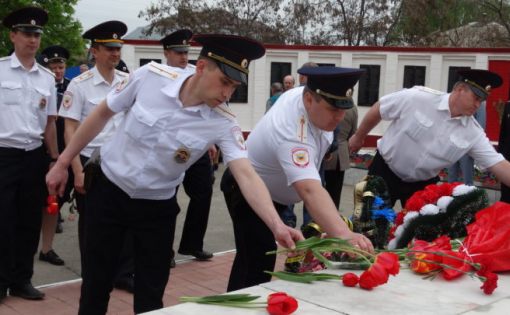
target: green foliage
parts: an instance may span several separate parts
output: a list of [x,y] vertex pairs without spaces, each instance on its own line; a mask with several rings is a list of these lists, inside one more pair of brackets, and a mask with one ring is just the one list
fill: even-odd
[[[49,19],[44,28],[44,33],[42,37],[40,50],[51,45],[61,45],[70,51],[71,57],[68,64],[72,64],[79,60],[84,58],[85,46],[83,39],[81,37],[82,30],[81,23],[73,17],[74,11],[74,7],[79,0],[59,1],[61,0],[41,0],[37,1],[21,0],[0,0],[0,17],[2,18],[15,9],[31,5],[37,5],[46,10],[49,14]],[[0,56],[5,56],[13,47],[9,37],[9,31],[0,25]]]

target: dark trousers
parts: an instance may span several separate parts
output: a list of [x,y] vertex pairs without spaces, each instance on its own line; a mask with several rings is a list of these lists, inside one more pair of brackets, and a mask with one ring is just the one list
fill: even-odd
[[203,156],[192,165],[186,172],[183,182],[183,186],[186,193],[190,198],[187,210],[186,217],[183,228],[182,236],[179,248],[179,252],[184,252],[199,251],[203,250],[203,242],[207,228],[213,190],[213,171],[211,161],[207,151]]
[[162,297],[168,280],[173,236],[171,232],[177,212],[177,205],[175,197],[167,200],[132,199],[103,175],[100,175],[86,195],[87,209],[85,252],[79,314],[86,315],[105,314],[122,250],[127,234],[132,234],[135,262],[135,276],[134,309],[135,313],[143,313],[163,307]]
[[391,170],[377,150],[377,152],[368,171],[368,175],[377,175],[383,178],[387,185],[393,207],[398,199],[400,201],[403,208],[407,200],[417,191],[422,190],[428,185],[435,184],[441,179],[437,176],[427,180],[414,182],[406,182],[401,179]]
[[342,189],[343,187],[343,183],[345,171],[341,171],[337,169],[337,170],[324,170],[325,187],[332,199],[337,209],[339,209],[340,202]]
[[[238,186],[230,172],[226,170],[222,179],[222,188],[227,206],[233,223],[236,247],[236,255],[233,264],[229,280],[227,291],[232,291],[270,281],[272,276],[263,272],[265,271],[273,271],[276,260],[276,255],[266,255],[265,252],[277,249],[274,237],[271,231],[250,207],[241,193]],[[283,210],[288,206],[275,203],[275,206],[279,212]]]
[[501,194],[500,201],[508,203],[510,203],[510,187],[507,186],[502,183],[500,184],[500,188]]
[[[128,232],[125,239],[125,243],[122,247],[121,257],[118,264],[117,273],[115,280],[132,277],[134,272],[134,259],[132,235]],[[77,209],[79,213],[78,222],[78,238],[82,269],[84,264],[86,233],[86,222],[88,214],[86,200],[86,196],[75,191],[76,197]],[[85,165],[89,158],[80,154],[80,158],[82,165]]]
[[46,203],[45,197],[47,193],[45,181],[45,177],[49,164],[43,146],[31,151],[8,148],[0,148],[0,289],[30,283],[33,273],[33,261],[38,245],[41,226],[42,210]]

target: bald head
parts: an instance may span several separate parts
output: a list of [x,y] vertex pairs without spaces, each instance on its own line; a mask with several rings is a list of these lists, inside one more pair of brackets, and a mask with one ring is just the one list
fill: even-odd
[[295,80],[294,79],[291,75],[288,75],[284,77],[283,82],[284,89],[285,91],[289,90],[293,88],[295,84]]

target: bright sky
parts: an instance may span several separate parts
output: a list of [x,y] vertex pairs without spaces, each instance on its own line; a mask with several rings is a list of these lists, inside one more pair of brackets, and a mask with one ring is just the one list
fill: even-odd
[[151,4],[151,0],[79,0],[75,8],[75,18],[79,20],[82,24],[84,31],[100,23],[110,20],[118,20],[124,22],[128,27],[128,33],[140,26],[144,26],[149,23],[143,19],[138,18],[138,13],[143,10]]

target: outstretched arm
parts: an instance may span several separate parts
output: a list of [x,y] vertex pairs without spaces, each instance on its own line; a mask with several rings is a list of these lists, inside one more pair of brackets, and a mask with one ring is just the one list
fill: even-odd
[[369,133],[381,120],[380,107],[380,103],[376,102],[370,109],[366,114],[363,119],[356,132],[349,140],[349,151],[352,153],[359,151],[363,145],[366,137]]
[[287,248],[295,248],[295,241],[303,239],[302,233],[285,225],[280,218],[272,202],[269,192],[261,179],[255,171],[247,158],[232,160],[228,165],[230,170],[236,181],[243,195],[248,203],[256,213],[264,222],[272,232],[279,244]]
[[56,194],[63,195],[67,178],[67,170],[73,159],[91,140],[95,138],[104,127],[108,121],[115,113],[108,108],[105,100],[103,100],[97,107],[85,120],[75,132],[71,140],[67,145],[65,149],[59,157],[54,167],[50,170],[46,176],[46,181],[48,188],[50,194]]

